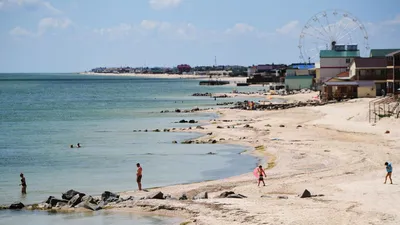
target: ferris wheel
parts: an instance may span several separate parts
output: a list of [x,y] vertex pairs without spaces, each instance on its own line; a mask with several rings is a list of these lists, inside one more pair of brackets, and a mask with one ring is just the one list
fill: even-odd
[[319,55],[321,50],[331,50],[333,45],[357,45],[360,52],[360,56],[368,56],[369,52],[368,35],[364,25],[355,17],[349,13],[341,10],[326,10],[312,16],[302,30],[300,36],[299,41],[300,59],[304,62],[314,62],[319,61]]

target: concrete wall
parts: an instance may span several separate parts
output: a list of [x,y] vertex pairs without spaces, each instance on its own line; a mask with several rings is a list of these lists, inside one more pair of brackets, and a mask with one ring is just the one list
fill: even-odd
[[[328,78],[329,77],[333,77],[342,72],[345,72],[347,69],[350,63],[346,63],[346,60],[347,58],[321,58],[320,61],[320,68],[321,66],[320,73],[320,79]],[[348,58],[350,60],[351,62],[351,58]]]
[[302,69],[300,70],[299,68],[297,71],[296,69],[296,74],[297,76],[304,75],[309,75],[309,70],[307,69]]
[[290,90],[297,90],[305,88],[309,88],[308,89],[312,88],[313,81],[313,77],[311,76],[302,76],[296,77],[298,76],[294,76],[292,77],[286,77],[285,82],[285,84],[289,91]]
[[368,97],[376,97],[376,93],[375,86],[371,86],[373,87],[358,87],[357,90],[357,94],[359,98]]
[[349,72],[349,76],[352,77],[356,75],[356,65],[354,61],[350,66]]

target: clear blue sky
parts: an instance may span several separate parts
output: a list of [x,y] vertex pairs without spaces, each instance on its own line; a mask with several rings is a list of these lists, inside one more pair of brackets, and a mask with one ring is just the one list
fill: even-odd
[[72,72],[88,70],[94,67],[103,66],[173,66],[183,63],[194,65],[214,65],[214,56],[217,56],[217,64],[230,64],[247,65],[263,63],[290,63],[299,61],[299,37],[302,29],[314,14],[327,9],[340,9],[348,11],[364,24],[369,36],[369,44],[371,48],[400,48],[400,0],[375,1],[369,0],[314,0],[284,0],[280,1],[260,0],[80,0],[0,0],[0,66],[0,72]]

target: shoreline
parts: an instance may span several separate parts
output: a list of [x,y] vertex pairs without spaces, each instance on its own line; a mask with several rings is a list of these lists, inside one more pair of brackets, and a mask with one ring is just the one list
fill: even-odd
[[[215,120],[199,121],[204,129],[177,130],[173,132],[194,132],[204,134],[192,140],[206,141],[211,138],[217,140],[219,144],[239,145],[251,149],[241,154],[249,154],[267,161],[263,162],[267,175],[265,187],[257,187],[255,178],[251,171],[241,175],[215,180],[150,188],[149,192],[127,191],[119,193],[124,198],[134,196],[133,200],[107,204],[106,210],[112,212],[130,212],[181,218],[188,224],[260,224],[264,223],[297,224],[309,224],[313,222],[321,224],[365,224],[374,220],[379,224],[399,224],[400,220],[396,215],[400,207],[389,203],[400,199],[396,185],[382,185],[385,173],[383,163],[388,160],[394,164],[400,163],[400,154],[395,151],[400,145],[396,141],[400,133],[400,129],[393,124],[400,124],[400,119],[384,118],[374,125],[368,123],[368,102],[373,99],[355,99],[345,102],[319,106],[311,106],[272,111],[250,111],[226,108],[204,111],[200,113],[216,113],[220,116]],[[173,198],[164,200],[142,199],[152,193],[160,191]],[[231,191],[248,197],[242,199],[217,197],[224,191]],[[311,97],[316,93],[309,93],[281,97],[292,101],[301,100]],[[208,192],[208,199],[190,200],[194,196],[205,191]],[[307,188],[315,197],[302,199],[298,197]],[[189,200],[183,201],[177,200],[182,194],[186,194]],[[303,217],[307,214],[313,217]]]
[[[112,76],[131,77],[146,78],[167,79],[192,79],[201,81],[202,80],[209,80],[211,76],[207,75],[199,75],[177,74],[146,74],[124,73],[100,73],[86,72],[78,73],[78,74],[83,75],[87,75],[92,76],[90,75],[101,76]],[[234,77],[218,75],[218,76],[214,75],[213,74],[212,79],[217,79],[222,81],[226,81],[240,83],[245,83],[247,78],[248,77]]]

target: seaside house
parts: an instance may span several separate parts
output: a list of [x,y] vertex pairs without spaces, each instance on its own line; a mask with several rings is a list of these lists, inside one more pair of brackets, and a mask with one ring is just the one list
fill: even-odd
[[371,49],[370,52],[370,57],[373,58],[386,58],[386,54],[387,55],[393,52],[399,51],[400,49]]
[[386,60],[387,64],[386,68],[387,74],[387,85],[388,85],[387,89],[387,93],[399,93],[400,91],[400,50],[393,52],[386,55]]
[[320,73],[319,78],[316,82],[322,82],[339,74],[348,70],[350,64],[352,59],[360,57],[360,52],[357,47],[357,45],[338,45],[332,44],[332,50],[320,50]]
[[298,76],[286,76],[285,79],[285,85],[287,90],[297,90],[306,89],[304,88],[310,89],[313,87],[314,83],[314,76],[310,75],[300,75]]

